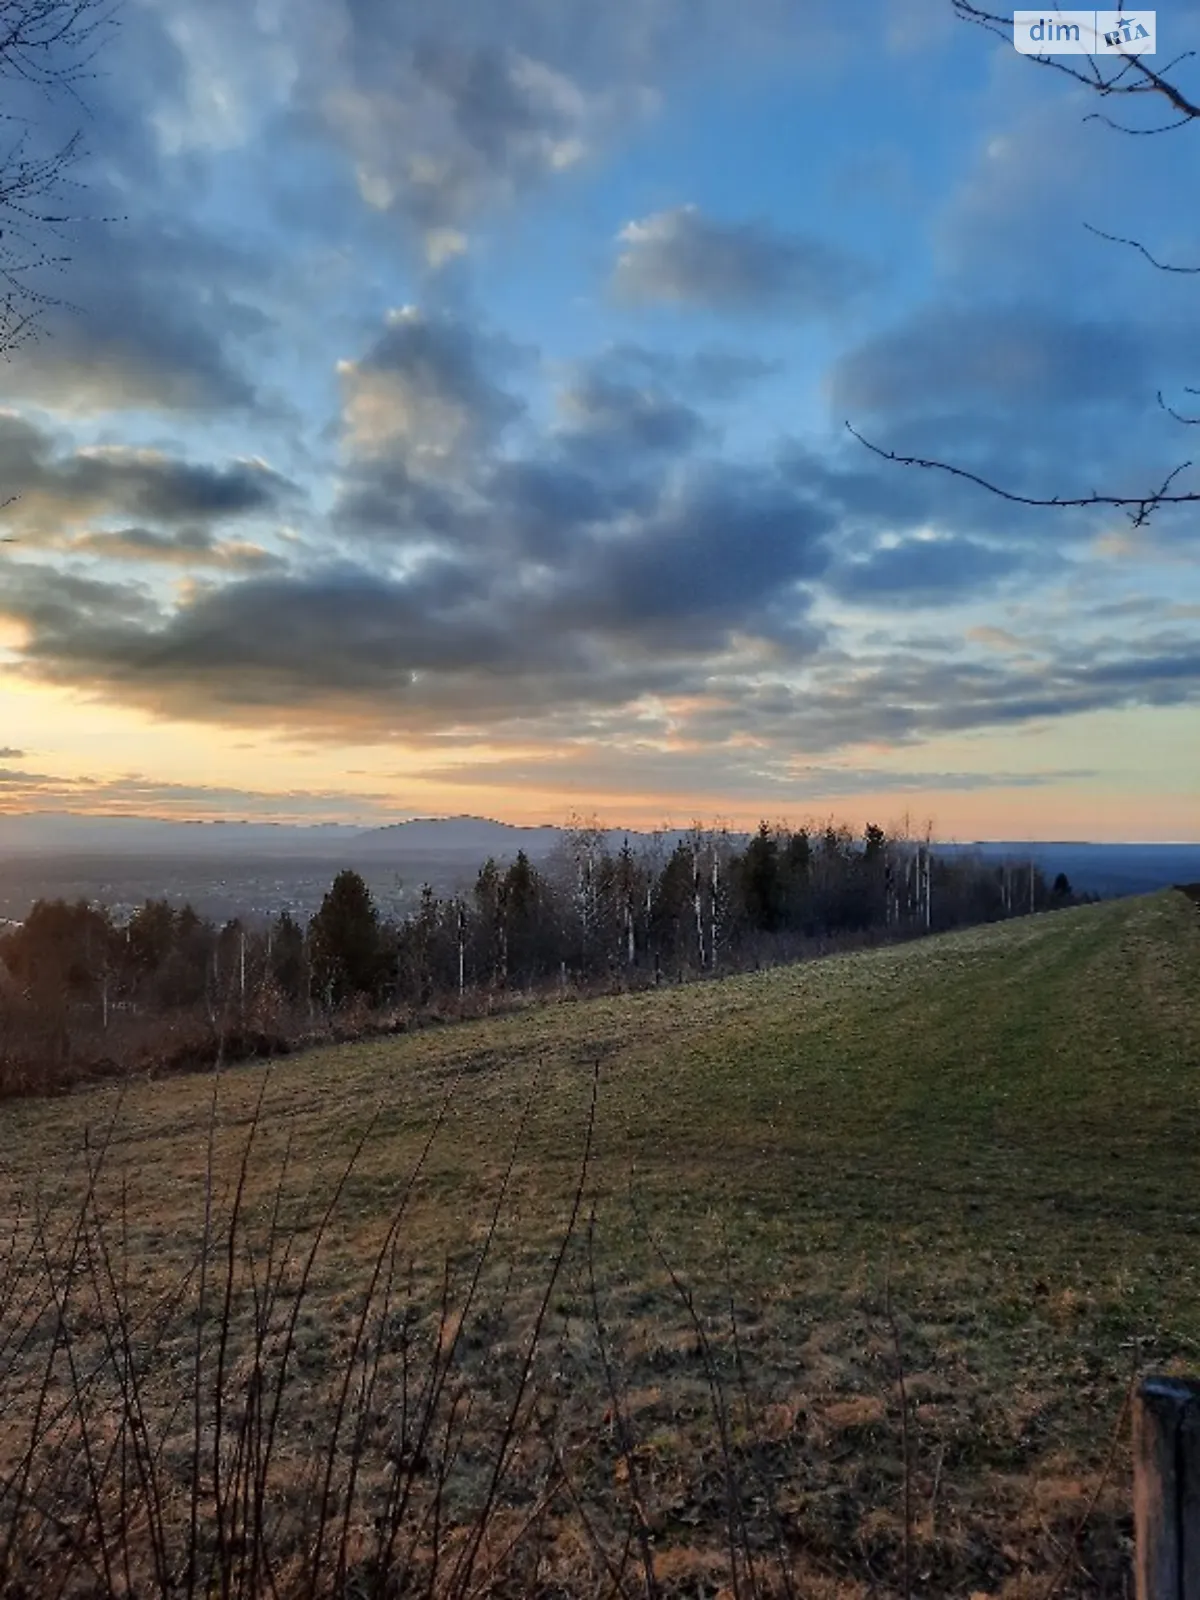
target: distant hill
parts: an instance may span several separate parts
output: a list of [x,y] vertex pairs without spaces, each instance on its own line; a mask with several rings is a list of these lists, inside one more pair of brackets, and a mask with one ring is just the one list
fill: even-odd
[[465,816],[414,819],[358,833],[349,843],[356,857],[388,856],[419,852],[472,853],[481,862],[489,855],[514,855],[523,848],[531,858],[546,856],[562,838],[565,830],[552,826],[517,826],[479,817]]
[[967,845],[943,846],[950,851],[979,855],[986,859],[1034,862],[1043,872],[1053,876],[1062,871],[1069,879],[1074,890],[1109,897],[1141,894],[1200,878],[1200,844],[1116,844],[1073,841],[1051,842],[1027,841],[988,841]]
[[[444,818],[420,818],[362,832],[348,844],[354,859],[378,859],[420,854],[463,855],[481,863],[489,856],[510,859],[521,849],[534,861],[546,857],[567,837],[569,830],[555,825],[521,826],[473,816]],[[627,837],[633,847],[650,842],[652,834],[632,829],[611,828],[603,831],[609,850],[618,851]],[[664,830],[659,837],[669,851],[688,830]],[[747,836],[732,835],[739,842]]]
[[[385,862],[433,856],[480,865],[489,855],[511,859],[522,848],[533,859],[544,859],[564,837],[567,830],[552,825],[521,826],[473,816],[417,818],[369,829],[343,824],[296,825],[246,821],[192,822],[124,816],[93,816],[71,813],[0,814],[0,858],[98,854],[165,859],[257,859],[286,858],[354,862]],[[650,837],[630,830],[611,829],[606,836],[614,850],[627,835],[634,842]],[[677,830],[663,835],[670,848],[682,834]]]
[[[489,856],[510,861],[522,848],[533,860],[543,860],[565,836],[566,830],[553,825],[519,826],[477,816],[423,817],[367,829],[345,824],[298,825],[251,821],[193,822],[123,816],[95,816],[61,812],[0,815],[0,859],[88,856],[243,863],[290,859],[374,867],[438,861],[466,869],[480,865]],[[1074,889],[1110,897],[1146,893],[1172,884],[1200,881],[1200,844],[1102,844],[1074,841],[985,841],[937,845],[943,852],[976,854],[995,861],[1034,862],[1046,874],[1066,873]],[[606,831],[609,848],[616,851],[626,836],[636,848],[650,841],[649,833],[615,828]],[[687,831],[675,829],[659,836],[668,851]]]

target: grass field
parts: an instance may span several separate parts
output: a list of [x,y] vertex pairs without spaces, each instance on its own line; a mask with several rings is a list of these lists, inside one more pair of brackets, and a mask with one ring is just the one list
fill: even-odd
[[[514,1149],[506,1200],[454,1359],[468,1420],[447,1425],[439,1538],[451,1544],[487,1492],[497,1432],[524,1370],[524,1347],[578,1188],[594,1081],[597,1106],[580,1218],[550,1299],[497,1516],[497,1527],[529,1530],[515,1554],[494,1533],[464,1593],[632,1594],[788,1592],[781,1561],[801,1594],[1044,1595],[1125,1595],[1131,1524],[1122,1402],[1135,1371],[1200,1367],[1200,915],[1171,891],[714,983],[574,1004],[229,1070],[218,1082],[201,1076],[5,1106],[0,1123],[0,1212],[25,1250],[36,1237],[34,1194],[58,1221],[45,1259],[61,1259],[85,1185],[84,1140],[107,1149],[96,1192],[128,1301],[157,1331],[144,1351],[145,1407],[178,1511],[192,1434],[196,1313],[169,1295],[197,1256],[212,1165],[212,1217],[226,1219],[260,1095],[240,1222],[259,1263],[293,1220],[298,1253],[361,1135],[367,1138],[327,1229],[300,1318],[277,1465],[296,1495],[326,1426],[374,1259],[410,1174],[435,1133],[396,1237],[396,1280],[380,1337],[400,1319],[433,1349],[445,1347]],[[54,1318],[15,1340],[20,1297],[0,1298],[0,1471],[20,1464]],[[236,1261],[213,1254],[210,1295],[230,1294],[225,1378],[245,1382],[256,1280],[240,1243]],[[395,1428],[399,1356],[387,1346],[362,1437]],[[369,1505],[346,1538],[351,1568],[369,1543]],[[100,1337],[81,1288],[77,1350]],[[209,1394],[219,1353],[206,1346],[201,1389]],[[744,1550],[729,1556],[731,1519]]]

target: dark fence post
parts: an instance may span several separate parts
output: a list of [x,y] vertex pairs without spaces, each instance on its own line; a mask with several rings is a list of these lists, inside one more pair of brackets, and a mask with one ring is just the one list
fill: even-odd
[[1137,1600],[1200,1600],[1200,1381],[1167,1377],[1149,1377],[1143,1381],[1135,1398],[1133,1417],[1134,1489]]

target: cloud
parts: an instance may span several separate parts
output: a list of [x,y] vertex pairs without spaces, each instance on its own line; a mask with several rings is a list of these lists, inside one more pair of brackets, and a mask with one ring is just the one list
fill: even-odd
[[0,787],[10,810],[84,810],[93,815],[100,814],[194,821],[205,813],[281,823],[312,823],[324,821],[368,822],[393,820],[395,811],[392,795],[368,792],[349,794],[337,790],[288,788],[275,791],[216,784],[170,782],[133,772],[113,777],[91,773],[70,776],[0,769]]
[[160,619],[159,607],[143,584],[131,582],[116,583],[64,571],[48,565],[20,561],[6,566],[4,587],[0,592],[0,614],[29,627],[32,647],[54,651],[56,643],[84,637],[116,639],[125,631],[147,628]]
[[[921,308],[837,357],[825,380],[832,412],[881,450],[960,467],[1011,493],[1039,498],[1150,493],[1189,455],[1184,431],[1166,420],[1155,396],[1164,383],[1188,381],[1191,343],[1182,326],[1132,313],[1125,318],[1091,318],[1030,303],[981,302],[972,305],[959,301]],[[949,531],[980,534],[1007,542],[1043,543],[1050,528],[1059,547],[1112,533],[1113,513],[1103,508],[1041,510],[1026,508],[936,470],[922,471],[885,464],[856,444],[860,464],[853,492],[894,494],[910,514],[922,500],[931,523]],[[1176,544],[1187,538],[1187,520],[1166,511],[1155,530],[1159,538]],[[809,468],[837,475],[853,458],[833,450]],[[1181,491],[1195,484],[1190,473],[1176,482]]]
[[981,625],[968,629],[966,636],[969,641],[980,644],[989,649],[1009,653],[1013,652],[1020,653],[1027,649],[1020,639],[1009,630],[991,625]]
[[253,571],[281,568],[285,565],[281,558],[255,545],[240,541],[220,541],[207,528],[187,526],[169,535],[142,527],[130,527],[119,530],[88,533],[72,541],[68,548],[70,552],[95,556],[109,560]]
[[551,426],[535,432],[525,402],[509,385],[518,373],[532,365],[528,351],[446,313],[428,314],[411,307],[389,315],[387,327],[361,359],[341,363],[348,454],[334,512],[335,525],[349,540],[387,541],[393,549],[488,547],[531,558],[563,558],[579,530],[650,514],[667,475],[702,442],[712,443],[713,429],[701,412],[679,395],[682,386],[699,372],[727,394],[768,365],[727,352],[701,352],[695,360],[625,345],[570,365],[562,376]]
[[9,747],[0,748],[0,760],[19,760],[25,758],[26,752],[20,749]]
[[379,71],[358,60],[354,72],[325,87],[316,102],[319,116],[350,153],[363,200],[380,211],[399,213],[424,236],[427,254],[433,264],[462,249],[462,230],[477,214],[577,165],[600,139],[648,106],[648,96],[633,89],[588,90],[570,73],[512,47],[487,40],[457,37],[448,30],[401,42],[381,41]]
[[1053,721],[1086,712],[1149,705],[1178,705],[1200,701],[1200,659],[1191,640],[1178,636],[1111,641],[1102,649],[1061,643],[1047,659],[978,660],[904,650],[858,651],[851,657],[829,649],[813,661],[802,682],[747,685],[725,697],[725,704],[699,708],[689,722],[690,737],[701,743],[720,742],[741,731],[781,748],[799,748],[810,754],[837,751],[865,743],[912,744],[944,734]]
[[742,742],[683,749],[630,741],[614,747],[589,742],[542,752],[441,764],[423,770],[423,781],[451,786],[576,793],[596,800],[619,799],[639,793],[674,799],[683,806],[699,797],[748,802],[762,801],[764,808],[811,806],[825,799],[885,793],[978,792],[998,788],[1036,788],[1090,777],[1086,771],[1063,770],[1032,773],[932,771],[813,763],[774,749],[756,750]]
[[660,389],[612,381],[593,371],[560,393],[559,402],[563,423],[558,440],[565,449],[589,457],[597,466],[617,466],[633,457],[683,455],[703,440],[708,428],[698,411]]
[[518,358],[517,348],[504,339],[487,337],[462,320],[446,315],[429,315],[413,305],[389,312],[386,328],[363,358],[340,363],[346,432],[351,449],[364,456],[400,453],[412,467],[435,471],[490,446],[523,411],[523,403],[499,384],[496,373],[512,366]]
[[722,312],[766,312],[783,309],[793,314],[823,315],[842,307],[869,279],[865,267],[823,240],[782,232],[759,222],[730,223],[708,218],[696,205],[685,205],[626,223],[618,236],[622,245],[613,276],[613,289],[620,299],[639,304],[666,304]]
[[1152,404],[1159,377],[1155,354],[1165,352],[1166,330],[1134,320],[1072,318],[1034,305],[977,304],[928,307],[839,357],[829,377],[830,400],[838,413],[871,415],[952,409],[957,406],[1026,407],[1045,413],[1067,405],[1076,413],[1094,408]]
[[[30,281],[41,291],[68,301],[45,321],[45,335],[15,351],[5,369],[5,393],[67,416],[141,409],[201,413],[252,407],[256,397],[255,384],[230,352],[268,332],[271,323],[254,298],[264,271],[244,254],[192,226],[136,217],[89,223],[74,248],[67,279],[44,271]],[[103,189],[93,203],[104,204]]]
[[799,782],[796,767],[866,744],[910,745],[945,734],[1047,722],[1091,711],[1200,702],[1200,655],[1186,630],[1080,642],[1045,626],[1036,651],[978,652],[992,638],[850,641],[814,622],[809,611],[828,570],[827,528],[820,512],[789,499],[778,483],[748,480],[731,486],[696,480],[687,494],[665,495],[637,536],[583,538],[582,554],[568,566],[525,570],[478,551],[425,560],[398,579],[350,563],[309,572],[251,575],[193,591],[167,611],[138,585],[114,585],[23,565],[10,569],[2,610],[26,629],[14,673],[169,717],[297,733],[338,743],[400,740],[429,752],[475,742],[540,768],[529,747],[582,750],[597,762],[609,759],[630,787],[656,747],[664,780],[692,769],[717,793],[753,773],[766,786]]
[[624,519],[645,517],[658,499],[654,475],[633,469],[645,466],[642,461],[608,461],[609,471],[597,471],[598,460],[584,449],[571,450],[562,455],[549,451],[543,456],[496,460],[481,486],[488,513],[474,516],[468,524],[470,538],[514,558],[565,565],[586,540],[609,526],[619,526]]
[[876,606],[947,605],[966,599],[976,599],[993,591],[999,581],[1013,576],[1024,564],[1019,554],[1011,549],[999,549],[967,537],[911,538],[875,549],[870,555],[843,564],[830,572],[829,587],[843,599],[866,602]]
[[710,347],[687,353],[652,349],[632,342],[612,343],[590,363],[590,370],[598,376],[617,382],[654,384],[676,395],[720,403],[738,399],[756,384],[783,371],[783,363],[750,352]]
[[[723,464],[701,470],[665,492],[656,509],[625,537],[598,538],[584,550],[563,590],[569,620],[577,626],[604,625],[621,635],[640,634],[651,649],[667,649],[672,643],[716,655],[731,631],[759,633],[780,644],[790,621],[801,622],[811,602],[802,585],[818,576],[828,564],[829,518],[820,508],[794,494],[767,472]],[[794,642],[802,653],[812,648],[813,636],[800,628]]]
[[268,136],[277,150],[334,151],[365,204],[395,222],[434,267],[460,252],[480,220],[579,169],[654,114],[661,85],[696,62],[719,59],[724,73],[758,54],[788,52],[807,69],[827,51],[833,29],[824,17],[808,20],[800,41],[787,0],[749,0],[730,12],[729,0],[615,0],[605,7],[510,0],[500,10],[483,0],[445,0],[434,9],[372,0],[274,0],[248,11],[233,0],[209,0],[203,5],[147,0],[145,12],[157,16],[171,58],[161,92],[153,76],[146,86],[159,147],[177,161],[252,145]]
[[[486,728],[497,717],[524,717],[554,705],[621,707],[640,694],[693,683],[722,652],[802,656],[815,649],[819,633],[806,619],[812,600],[804,587],[826,564],[826,515],[797,497],[768,470],[705,468],[658,492],[647,509],[577,529],[569,549],[541,561],[484,536],[412,557],[398,576],[346,561],[306,572],[255,575],[195,591],[167,615],[143,606],[118,619],[136,591],[111,585],[86,591],[90,603],[78,611],[52,603],[51,570],[23,569],[24,588],[8,609],[32,631],[23,651],[24,671],[57,682],[74,682],[123,701],[189,717],[255,720],[332,731],[350,721],[376,729],[430,729],[442,722]],[[534,498],[556,480],[533,472],[509,479],[511,521],[521,497]]]
[[[44,774],[33,773],[12,769],[0,769],[0,789],[7,791],[20,790],[36,786],[40,789],[42,785],[54,783],[55,780]],[[11,801],[13,795],[9,794],[7,798]]]
[[202,519],[227,520],[268,512],[296,494],[295,486],[258,459],[239,460],[222,467],[176,459],[158,450],[113,446],[59,450],[53,437],[31,422],[10,412],[0,412],[0,476],[14,501],[2,509],[2,519],[14,526],[56,535],[63,525],[102,516],[119,515],[176,525]]

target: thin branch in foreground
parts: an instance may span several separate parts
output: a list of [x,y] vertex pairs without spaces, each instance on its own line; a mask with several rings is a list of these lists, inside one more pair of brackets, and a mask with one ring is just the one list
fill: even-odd
[[598,1110],[600,1063],[597,1058],[593,1067],[591,1094],[577,1179],[568,1220],[561,1237],[533,1322],[514,1395],[509,1410],[483,1504],[472,1535],[451,1576],[448,1594],[462,1596],[470,1579],[516,1437],[521,1408],[554,1292],[575,1232],[588,1181]]
[[[1200,416],[1189,416],[1179,411],[1168,403],[1163,396],[1163,392],[1160,388],[1156,393],[1157,402],[1162,410],[1174,420],[1182,425],[1189,426],[1195,426],[1200,425]],[[1193,392],[1189,388],[1186,392]]]
[[[1076,66],[1060,58],[1047,55],[1030,55],[1027,59],[1060,72],[1091,89],[1102,97],[1113,95],[1155,95],[1167,100],[1179,115],[1179,120],[1169,127],[1177,127],[1200,118],[1200,106],[1168,79],[1165,74],[1196,54],[1189,50],[1176,57],[1159,72],[1151,68],[1142,56],[1122,53],[1113,59],[1123,63],[1111,77],[1103,77],[1094,57],[1088,57],[1088,68]],[[1008,42],[1012,40],[1012,15],[994,13],[974,4],[972,0],[952,0],[954,12],[958,18],[978,25]],[[1127,129],[1115,124],[1120,132],[1169,132],[1169,128],[1150,130]]]
[[1092,492],[1082,496],[1030,496],[1007,489],[968,469],[934,459],[904,455],[875,444],[866,438],[847,420],[844,426],[852,436],[874,454],[894,464],[938,471],[966,480],[1009,502],[1036,507],[1059,508],[1102,506],[1133,509],[1127,513],[1134,527],[1144,526],[1158,506],[1172,504],[1192,504],[1200,502],[1200,491],[1171,493],[1171,486],[1177,477],[1193,465],[1190,460],[1177,464],[1167,475],[1159,489],[1143,495],[1120,495]]
[[1108,242],[1124,245],[1137,251],[1158,270],[1171,273],[1189,275],[1200,275],[1200,265],[1183,265],[1164,262],[1155,257],[1140,241],[1109,233],[1084,221],[1084,228],[1097,237]]
[[1076,1525],[1065,1555],[1043,1595],[1042,1600],[1053,1600],[1066,1577],[1072,1562],[1076,1559],[1084,1532],[1094,1512],[1103,1491],[1110,1478],[1124,1430],[1126,1419],[1131,1410],[1137,1379],[1135,1372],[1128,1386],[1109,1441],[1109,1446],[1104,1465],[1093,1492]]
[[631,1530],[636,1532],[645,1583],[645,1591],[650,1600],[658,1600],[660,1589],[655,1568],[654,1555],[644,1497],[639,1482],[639,1474],[631,1428],[622,1400],[606,1338],[599,1300],[595,1269],[595,1211],[593,1207],[587,1233],[587,1269],[592,1321],[605,1380],[618,1448],[625,1467],[632,1509]]
[[890,1272],[885,1287],[885,1314],[890,1329],[896,1363],[896,1380],[901,1409],[901,1429],[903,1464],[903,1514],[904,1520],[903,1575],[905,1600],[911,1600],[912,1592],[913,1519],[912,1498],[912,1461],[909,1422],[909,1406],[901,1336],[893,1305]]

